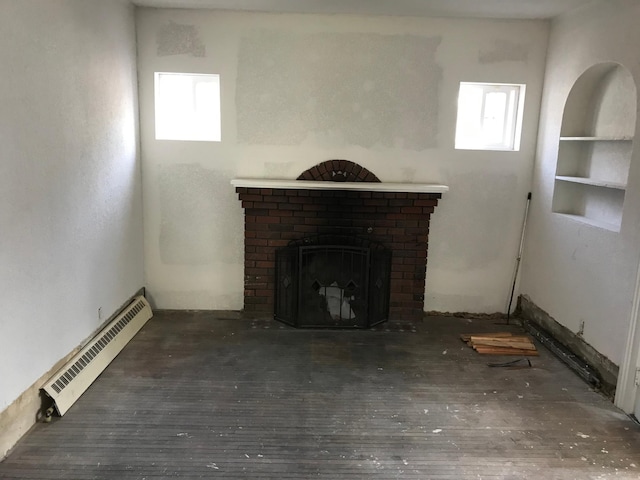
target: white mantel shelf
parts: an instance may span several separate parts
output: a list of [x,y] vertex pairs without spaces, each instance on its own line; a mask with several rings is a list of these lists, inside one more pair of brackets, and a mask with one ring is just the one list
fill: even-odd
[[450,188],[446,185],[434,184],[410,183],[368,182],[343,182],[321,181],[293,180],[269,179],[257,179],[242,178],[230,180],[233,187],[253,188],[286,189],[321,190],[345,190],[356,191],[389,192],[426,193],[446,193]]

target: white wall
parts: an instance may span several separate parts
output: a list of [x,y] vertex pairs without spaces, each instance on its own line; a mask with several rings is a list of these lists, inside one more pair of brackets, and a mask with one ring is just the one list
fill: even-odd
[[[583,72],[596,63],[617,62],[629,70],[636,84],[640,86],[640,66],[637,48],[640,44],[640,6],[637,2],[616,0],[596,7],[582,9],[555,20],[552,25],[541,115],[539,144],[535,166],[533,199],[522,272],[521,292],[529,296],[532,301],[573,332],[577,332],[584,321],[584,340],[618,365],[624,352],[640,248],[640,151],[636,145],[632,155],[620,232],[615,232],[582,223],[551,213],[560,129],[565,102],[572,86]],[[640,122],[635,123],[636,144]],[[634,104],[630,110],[637,111],[639,106]]]
[[[137,128],[134,9],[121,1],[47,0],[0,0],[0,66],[0,259],[0,413],[45,372],[87,338],[111,314],[143,285],[141,184],[137,142]],[[98,308],[102,308],[104,319],[98,318]]]
[[[309,167],[326,160],[338,158],[358,162],[387,182],[441,182],[451,187],[432,216],[425,306],[426,310],[490,312],[505,311],[519,241],[521,221],[531,177],[548,32],[546,22],[309,15],[280,15],[203,11],[139,9],[137,20],[144,183],[146,284],[158,308],[242,309],[243,283],[243,211],[229,182],[233,177],[295,178]],[[453,150],[457,89],[460,81],[527,83],[522,149],[518,152],[478,152]],[[222,87],[222,143],[156,141],[154,137],[153,74],[156,70],[220,74]]]

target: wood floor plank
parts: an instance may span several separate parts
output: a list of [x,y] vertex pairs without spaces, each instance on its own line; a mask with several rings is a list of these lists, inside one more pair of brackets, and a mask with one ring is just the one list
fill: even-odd
[[[479,336],[498,331],[491,321],[433,317],[415,326],[386,325],[371,331],[330,331],[296,330],[268,320],[229,319],[202,312],[158,312],[65,416],[35,427],[0,465],[0,479],[161,479],[165,478],[296,479],[539,479],[639,478],[640,474],[640,428],[542,348],[529,369],[488,368],[486,359],[459,341],[468,330]],[[501,327],[502,334],[523,335],[516,327]]]

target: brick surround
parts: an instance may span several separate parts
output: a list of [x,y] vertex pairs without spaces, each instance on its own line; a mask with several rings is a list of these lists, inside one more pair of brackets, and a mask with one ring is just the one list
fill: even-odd
[[244,308],[246,312],[274,315],[275,249],[286,246],[290,240],[317,234],[330,233],[341,233],[367,236],[392,250],[390,313],[390,320],[415,321],[423,317],[427,251],[430,216],[441,197],[441,193],[404,193],[373,191],[355,191],[335,189],[305,189],[301,180],[301,189],[282,189],[242,187],[235,188],[245,210],[245,274]]

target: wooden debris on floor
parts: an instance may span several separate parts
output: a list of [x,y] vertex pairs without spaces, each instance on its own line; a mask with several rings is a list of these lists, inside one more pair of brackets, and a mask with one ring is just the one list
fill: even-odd
[[459,337],[480,354],[499,355],[508,355],[537,356],[539,355],[535,346],[531,338],[525,335],[516,335],[510,332],[498,332],[496,333],[463,334]]

